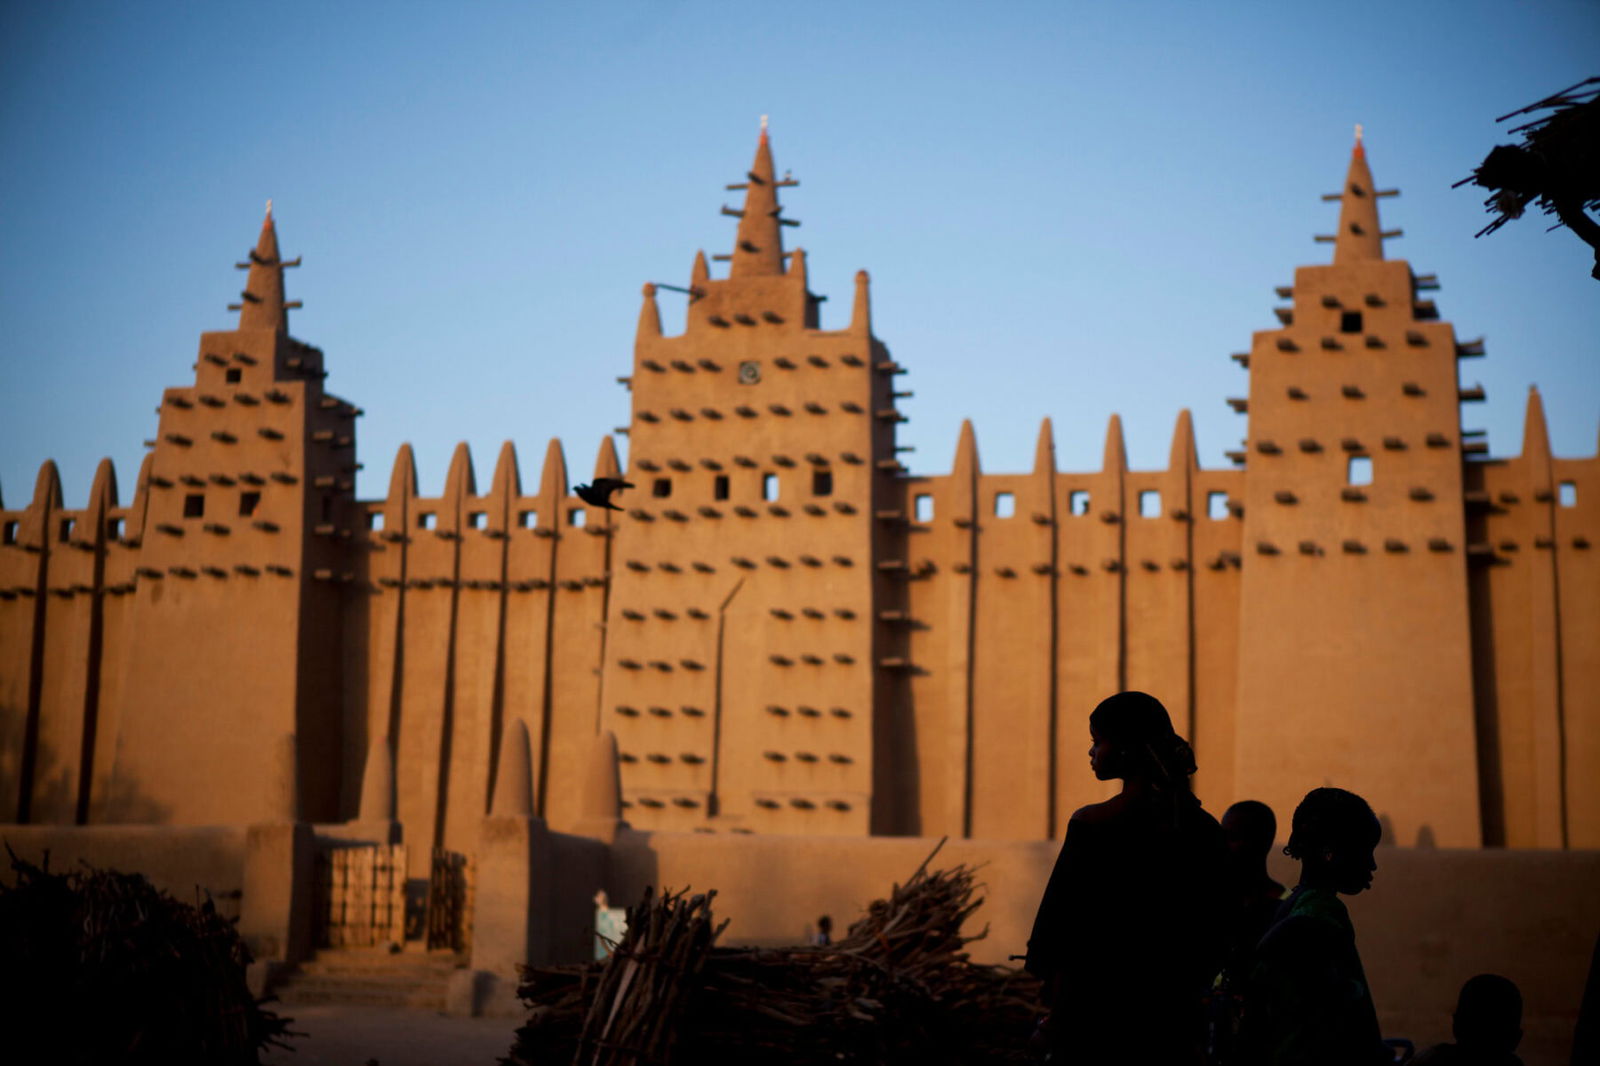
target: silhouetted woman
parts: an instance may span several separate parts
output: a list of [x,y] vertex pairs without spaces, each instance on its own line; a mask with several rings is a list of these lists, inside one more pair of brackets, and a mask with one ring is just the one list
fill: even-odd
[[1240,1036],[1242,1060],[1255,1066],[1380,1066],[1394,1061],[1393,1052],[1382,1042],[1376,1012],[1356,945],[1354,928],[1340,894],[1353,896],[1369,888],[1376,870],[1375,851],[1381,837],[1380,822],[1363,797],[1339,788],[1325,787],[1311,790],[1294,812],[1290,837],[1283,851],[1303,864],[1300,880],[1255,950]]
[[1091,768],[1099,780],[1122,779],[1122,791],[1107,801],[1080,808],[1069,821],[1065,841],[1044,894],[1029,943],[1026,968],[1044,980],[1051,1061],[1089,1064],[1107,1062],[1198,1063],[1202,1055],[1204,1028],[1203,996],[1220,965],[1224,932],[1216,918],[1223,900],[1223,841],[1217,822],[1202,810],[1188,783],[1196,765],[1189,745],[1173,729],[1165,708],[1153,696],[1125,691],[1103,701],[1090,716]]

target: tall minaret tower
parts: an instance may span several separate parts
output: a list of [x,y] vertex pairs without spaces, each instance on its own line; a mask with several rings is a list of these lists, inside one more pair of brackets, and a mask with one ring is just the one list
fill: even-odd
[[346,534],[355,468],[355,407],[324,392],[323,352],[289,337],[283,271],[300,263],[281,259],[270,203],[256,245],[239,267],[247,272],[237,329],[202,334],[193,385],[166,389],[146,474],[149,499],[133,600],[114,689],[111,779],[93,820],[236,824],[290,819],[329,820],[336,817],[340,730],[340,608],[350,580]]
[[878,618],[903,604],[905,578],[894,549],[900,527],[888,517],[896,474],[894,365],[871,331],[867,274],[859,272],[849,324],[841,330],[819,329],[819,297],[808,290],[804,251],[785,252],[779,190],[798,183],[778,176],[764,123],[747,179],[727,187],[745,192],[743,208],[722,208],[739,222],[726,279],[713,279],[702,252],[693,262],[685,332],[663,336],[654,285],[646,285],[636,341],[628,481],[616,527],[600,725],[617,733],[627,819],[640,827],[839,834],[893,831],[904,776],[883,740],[905,702],[893,627]]
[[1277,310],[1283,328],[1256,333],[1251,350],[1237,705],[1237,795],[1268,801],[1283,824],[1306,791],[1329,783],[1359,792],[1392,824],[1396,843],[1432,839],[1441,846],[1478,846],[1480,831],[1463,492],[1463,458],[1477,443],[1463,444],[1459,403],[1482,395],[1458,388],[1457,357],[1469,353],[1423,293],[1437,285],[1384,253],[1383,240],[1400,234],[1381,229],[1375,189],[1359,129],[1342,189],[1337,234],[1317,239],[1334,244],[1332,264],[1303,267],[1279,294],[1293,303]]

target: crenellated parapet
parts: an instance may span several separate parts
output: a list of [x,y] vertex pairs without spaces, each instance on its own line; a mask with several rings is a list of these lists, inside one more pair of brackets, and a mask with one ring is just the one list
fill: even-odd
[[1600,623],[1592,606],[1600,600],[1600,564],[1595,560],[1600,518],[1600,457],[1565,459],[1552,456],[1540,394],[1530,388],[1519,455],[1469,464],[1465,485],[1478,717],[1495,725],[1480,734],[1480,760],[1485,772],[1484,820],[1486,842],[1512,846],[1593,848],[1600,845],[1600,791],[1591,768],[1600,760]]
[[[550,442],[535,493],[524,493],[516,450],[508,441],[500,451],[487,491],[478,491],[470,452],[464,444],[455,449],[440,495],[421,495],[409,444],[397,454],[386,498],[357,504],[364,561],[355,581],[361,600],[346,628],[350,748],[365,752],[384,739],[393,758],[398,819],[458,844],[472,840],[493,788],[491,773],[509,723],[519,722],[530,737],[534,811],[559,826],[577,819],[577,775],[595,722],[608,583],[611,524],[607,513],[569,494],[567,468],[559,441]],[[617,474],[615,450],[607,438],[596,460],[596,477]]]
[[905,522],[910,610],[899,622],[910,631],[913,686],[924,831],[982,836],[1010,832],[1047,838],[1061,832],[1072,809],[1102,797],[1083,762],[1083,716],[1103,692],[1130,687],[1160,692],[1178,722],[1194,729],[1197,705],[1219,714],[1231,698],[1231,670],[1200,670],[1195,648],[1208,640],[1195,622],[1223,623],[1236,608],[1240,511],[1226,504],[1243,493],[1239,471],[1198,469],[1189,414],[1179,414],[1168,470],[1129,471],[1119,419],[1110,419],[1101,470],[1074,474],[1057,470],[1050,422],[1042,424],[1031,474],[983,474],[971,425],[963,425],[950,475],[903,478],[904,501],[895,514]]

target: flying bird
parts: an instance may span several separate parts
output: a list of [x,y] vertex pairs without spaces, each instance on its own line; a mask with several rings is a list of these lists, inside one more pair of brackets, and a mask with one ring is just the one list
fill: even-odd
[[610,496],[618,490],[633,488],[634,485],[618,478],[595,477],[592,484],[580,484],[575,486],[574,491],[579,498],[593,505],[613,510],[623,510],[610,502]]

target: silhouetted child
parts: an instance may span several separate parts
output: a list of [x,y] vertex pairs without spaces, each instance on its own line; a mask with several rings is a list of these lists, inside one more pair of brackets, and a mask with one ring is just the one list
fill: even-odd
[[1354,895],[1370,887],[1376,865],[1373,854],[1382,834],[1379,822],[1364,799],[1341,788],[1318,788],[1307,794],[1295,811],[1286,853],[1303,864],[1300,880],[1259,945],[1245,993],[1245,1011],[1240,1037],[1243,1061],[1261,1066],[1363,1066],[1393,1063],[1393,1053],[1383,1044],[1374,1006],[1356,945],[1353,926],[1339,894]]
[[826,914],[818,918],[816,925],[816,931],[812,937],[812,946],[831,946],[832,917]]
[[1521,1060],[1513,1053],[1521,1039],[1522,997],[1515,983],[1500,975],[1482,974],[1469,979],[1460,990],[1452,1027],[1455,1043],[1440,1044],[1426,1050],[1413,1060],[1415,1066],[1520,1066]]
[[1083,807],[1070,818],[1063,846],[1040,905],[1028,948],[1026,969],[1042,978],[1049,1017],[1043,1035],[1055,1063],[1199,1063],[1204,1035],[1203,996],[1221,961],[1221,928],[1215,918],[1223,898],[1223,851],[1220,828],[1194,797],[1188,781],[1196,766],[1189,745],[1176,734],[1161,703],[1145,693],[1124,692],[1104,700],[1090,717],[1092,771],[1101,781],[1122,780],[1121,793],[1104,802]]
[[1253,964],[1255,947],[1271,925],[1288,890],[1267,873],[1267,858],[1276,837],[1276,818],[1268,804],[1255,800],[1244,800],[1231,805],[1222,817],[1221,826],[1227,854],[1227,896],[1219,920],[1227,925],[1227,947],[1222,970],[1214,984],[1210,1001],[1208,1058],[1212,1063],[1225,1064],[1236,1062],[1237,1037],[1243,1010],[1243,989]]
[[1255,800],[1244,800],[1231,805],[1220,820],[1228,861],[1228,881],[1232,907],[1230,926],[1229,962],[1236,966],[1247,965],[1256,945],[1274,921],[1280,904],[1287,894],[1286,887],[1271,877],[1267,870],[1267,858],[1276,836],[1276,818],[1269,805]]

